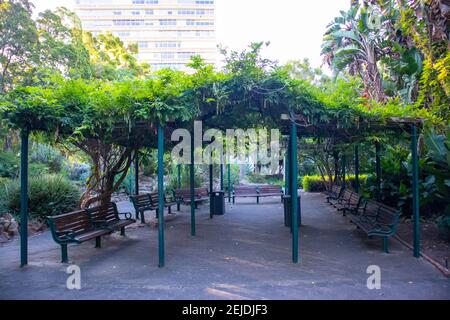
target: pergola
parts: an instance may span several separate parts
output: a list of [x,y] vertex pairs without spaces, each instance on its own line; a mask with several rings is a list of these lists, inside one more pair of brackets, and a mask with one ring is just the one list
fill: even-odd
[[[285,196],[290,197],[292,237],[292,261],[296,264],[299,260],[299,232],[298,197],[294,196],[298,189],[298,139],[306,137],[321,138],[337,138],[342,144],[355,143],[365,140],[368,136],[387,131],[398,132],[408,130],[411,135],[413,209],[414,231],[414,257],[420,257],[419,192],[419,166],[417,150],[418,132],[422,124],[421,119],[391,119],[385,122],[364,119],[360,119],[351,127],[342,127],[336,119],[312,123],[299,109],[281,105],[274,106],[248,111],[267,120],[280,129],[283,135],[288,136],[287,152],[285,161],[286,175]],[[165,148],[166,136],[175,128],[179,126],[189,127],[193,123],[189,122],[180,123],[174,122],[158,123],[146,121],[138,121],[131,128],[120,123],[113,130],[119,144],[130,144],[144,141],[140,145],[157,148],[157,185],[159,202],[159,212],[164,212],[164,164],[163,157]],[[30,130],[45,130],[45,128],[30,127],[21,129],[21,145],[20,180],[21,185],[20,202],[20,215],[21,219],[20,230],[21,241],[20,246],[21,257],[20,266],[28,264],[28,243],[27,232],[28,210],[28,143]],[[218,113],[214,110],[203,112],[193,120],[200,120],[219,129],[226,129],[226,124],[222,120],[234,112],[239,112],[230,107],[222,113]],[[190,215],[192,236],[196,236],[196,215],[194,185],[194,134],[193,129],[191,133],[190,193],[191,198]],[[165,238],[164,234],[165,226],[163,213],[158,215],[158,245],[159,267],[163,267],[165,263]],[[376,142],[376,173],[378,190],[380,190],[381,178],[380,145]],[[357,189],[359,185],[359,155],[357,145],[355,151],[355,172]],[[139,194],[139,169],[137,155],[134,162],[135,170],[135,191]],[[222,162],[220,166],[220,183],[223,190],[224,167]],[[230,163],[227,163],[228,183],[228,193],[231,189],[230,174]],[[210,164],[209,189],[213,191],[212,175],[213,171]],[[180,176],[181,168],[178,164],[178,183],[180,186]],[[343,175],[345,178],[345,165],[343,165]],[[341,159],[345,163],[345,156]],[[212,219],[212,211],[209,212]]]

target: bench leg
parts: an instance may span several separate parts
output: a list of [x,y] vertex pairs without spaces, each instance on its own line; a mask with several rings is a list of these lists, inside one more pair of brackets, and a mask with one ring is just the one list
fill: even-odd
[[235,204],[235,197],[232,197],[232,203]]
[[198,209],[198,202],[195,202],[194,205],[195,209]]
[[259,197],[257,195],[256,200],[257,198],[257,204],[259,204]]
[[159,217],[159,210],[157,209],[155,209],[155,216],[157,220]]
[[144,224],[145,224],[145,220],[144,211],[142,211],[140,212],[141,218],[141,223]]
[[67,244],[61,244],[61,263],[68,263],[69,261],[68,262],[68,257]]
[[168,213],[171,214],[172,213],[171,208],[171,206],[169,206],[168,209]]
[[177,202],[177,211],[180,211],[180,204],[181,203]]
[[125,236],[125,227],[121,227],[120,231],[120,235],[123,236]]
[[383,237],[383,249],[385,253],[389,253],[389,248],[388,237]]
[[100,237],[96,237],[95,240],[95,248],[101,248],[101,237],[99,236]]

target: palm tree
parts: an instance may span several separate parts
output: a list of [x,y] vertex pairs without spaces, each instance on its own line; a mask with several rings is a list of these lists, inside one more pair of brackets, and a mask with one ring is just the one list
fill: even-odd
[[364,95],[379,102],[385,101],[386,97],[383,87],[381,75],[378,66],[379,59],[383,52],[383,41],[382,26],[383,20],[380,14],[373,10],[369,10],[367,5],[363,7],[354,2],[351,7],[347,12],[341,10],[341,16],[335,18],[334,21],[327,26],[327,30],[324,36],[324,42],[322,46],[322,53],[325,62],[337,72],[347,71],[352,75],[359,75],[363,81],[365,86],[365,91]]

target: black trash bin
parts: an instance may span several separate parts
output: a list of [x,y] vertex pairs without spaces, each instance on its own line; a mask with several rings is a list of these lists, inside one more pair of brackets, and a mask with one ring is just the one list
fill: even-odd
[[214,215],[224,215],[225,211],[225,196],[224,198],[225,192],[223,191],[213,191],[212,194],[212,211]]
[[[285,195],[283,196],[284,210],[284,223],[286,227],[291,227],[291,196],[289,195]],[[301,224],[301,203],[300,205],[301,199],[300,195],[299,193],[297,197],[298,213],[298,217],[297,222],[298,220],[298,226],[302,225]]]

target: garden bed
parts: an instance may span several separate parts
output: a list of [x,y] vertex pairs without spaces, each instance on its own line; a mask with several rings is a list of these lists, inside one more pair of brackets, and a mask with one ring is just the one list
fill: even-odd
[[[450,244],[447,239],[440,238],[438,227],[434,221],[427,220],[425,221],[421,221],[421,230],[420,234],[421,238],[421,251],[440,265],[448,270],[450,261]],[[413,222],[409,219],[404,219],[399,225],[397,235],[403,240],[412,246],[413,240]]]

